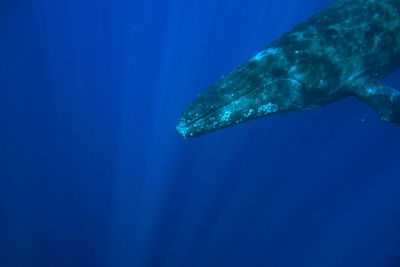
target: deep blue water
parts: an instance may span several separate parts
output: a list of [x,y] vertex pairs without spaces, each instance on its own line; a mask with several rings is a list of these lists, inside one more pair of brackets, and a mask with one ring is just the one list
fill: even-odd
[[[194,139],[182,139],[174,131],[175,124],[182,111],[193,98],[219,77],[254,55],[285,31],[329,4],[332,0],[251,0],[197,1],[183,0],[103,1],[5,0],[0,6],[0,267],[58,266],[135,267],[225,266],[234,267],[371,266],[390,267],[400,266],[400,128],[380,121],[372,109],[355,99],[347,99],[320,109],[257,120]],[[386,79],[386,84],[399,88],[400,80],[398,71]]]

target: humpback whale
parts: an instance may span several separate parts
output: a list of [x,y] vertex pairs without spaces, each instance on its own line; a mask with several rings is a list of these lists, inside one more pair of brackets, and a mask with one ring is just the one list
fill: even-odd
[[329,104],[346,97],[353,96],[368,104],[380,114],[382,120],[400,125],[400,94],[397,90],[381,84],[379,80],[400,66],[400,0],[339,0],[293,28],[246,62],[213,84],[196,98],[184,111],[177,124],[176,131],[183,137],[195,137],[213,131],[238,124],[250,120],[271,115],[314,108]]

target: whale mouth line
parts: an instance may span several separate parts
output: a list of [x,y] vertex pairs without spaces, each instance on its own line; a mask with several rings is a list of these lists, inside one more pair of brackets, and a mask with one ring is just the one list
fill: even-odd
[[185,125],[181,125],[183,121],[181,119],[177,128],[180,127],[180,128],[185,127],[189,127],[195,123],[210,115],[211,114],[215,113],[225,107],[229,105],[241,98],[254,92],[256,92],[260,90],[265,89],[265,87],[277,82],[282,81],[289,81],[294,83],[303,88],[303,84],[296,79],[292,78],[279,78],[265,84],[260,88],[250,90],[243,94],[233,99],[228,102],[223,104],[212,110],[192,120]]

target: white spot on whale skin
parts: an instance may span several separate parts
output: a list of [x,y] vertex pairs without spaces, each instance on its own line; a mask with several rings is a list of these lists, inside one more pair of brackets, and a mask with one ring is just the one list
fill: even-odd
[[294,32],[293,34],[296,36],[297,40],[304,40],[305,39],[304,34],[303,32]]
[[253,109],[249,109],[247,113],[245,115],[246,119],[247,118],[253,114],[254,112],[254,110]]
[[276,55],[277,54],[279,50],[276,48],[271,48],[267,50],[266,49],[266,54],[269,55]]
[[178,125],[177,124],[176,130],[181,136],[186,137],[188,136],[189,128],[185,126],[185,123],[181,121]]
[[255,56],[253,58],[254,61],[259,61],[265,57],[265,55],[264,51],[263,51],[259,53]]
[[221,119],[221,121],[229,121],[229,119],[231,115],[232,112],[230,111],[225,111],[222,116]]
[[252,60],[257,61],[258,61],[262,60],[265,56],[270,55],[276,55],[278,53],[278,49],[276,48],[270,48],[262,51],[252,58]]
[[377,91],[375,88],[370,88],[366,90],[368,91],[367,92],[368,96],[375,95]]
[[269,102],[265,105],[260,106],[257,111],[259,115],[264,115],[278,111],[278,106],[279,105],[275,104]]
[[296,65],[292,66],[289,70],[288,73],[295,73],[298,69]]

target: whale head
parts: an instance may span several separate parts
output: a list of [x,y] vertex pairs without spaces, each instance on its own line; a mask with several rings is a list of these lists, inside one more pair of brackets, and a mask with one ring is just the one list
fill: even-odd
[[302,94],[298,92],[303,88],[302,84],[298,81],[273,72],[274,71],[261,74],[247,63],[235,70],[212,85],[204,92],[195,98],[195,99],[184,111],[177,124],[176,129],[177,133],[183,137],[195,137],[220,129],[232,126],[250,120],[283,112],[288,111],[302,105],[297,97]]

